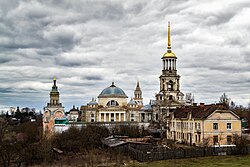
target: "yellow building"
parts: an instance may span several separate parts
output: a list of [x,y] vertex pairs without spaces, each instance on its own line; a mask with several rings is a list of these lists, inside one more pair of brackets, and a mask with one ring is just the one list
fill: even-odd
[[223,105],[217,104],[205,105],[202,102],[200,106],[188,106],[176,109],[175,113],[172,113],[168,122],[169,128],[169,132],[167,133],[167,137],[180,142],[198,146],[208,146],[219,145],[217,146],[232,145],[233,143],[233,136],[237,134],[237,135],[241,135],[241,121],[239,117],[235,113],[230,110],[226,109]]

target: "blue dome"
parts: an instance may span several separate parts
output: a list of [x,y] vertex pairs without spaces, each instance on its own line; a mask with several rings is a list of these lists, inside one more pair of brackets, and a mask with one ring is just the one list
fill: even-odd
[[137,105],[135,101],[131,99],[129,103],[127,104],[130,105]]
[[127,98],[127,96],[122,89],[115,86],[113,82],[112,81],[112,85],[111,86],[106,88],[102,91],[98,97],[99,98],[112,97],[116,97]]
[[98,104],[93,97],[92,100],[87,104],[90,105],[98,105]]
[[99,104],[95,101],[91,101],[87,104],[92,105],[97,105]]

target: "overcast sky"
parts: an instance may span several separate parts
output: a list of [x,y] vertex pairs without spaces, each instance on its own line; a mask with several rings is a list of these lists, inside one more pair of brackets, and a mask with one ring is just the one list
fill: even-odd
[[247,105],[250,99],[250,0],[244,0],[189,0],[178,0],[174,1],[160,0],[99,1],[83,0],[43,0],[39,1],[25,0],[0,0],[0,108],[12,106],[29,107],[34,107],[40,110],[49,102],[49,93],[51,89],[53,77],[56,76],[60,93],[61,101],[68,111],[73,105],[80,106],[90,101],[92,97],[97,97],[104,88],[109,86],[113,80],[117,87],[121,87],[131,99],[138,80],[143,91],[144,103],[148,103],[149,99],[154,99],[155,93],[159,93],[159,78],[162,67],[161,57],[167,51],[167,22],[171,21],[171,31],[172,49],[178,58],[177,64],[178,72],[181,76],[181,90],[184,94],[190,92],[194,94],[196,102],[212,103],[219,100],[224,91],[237,104]]

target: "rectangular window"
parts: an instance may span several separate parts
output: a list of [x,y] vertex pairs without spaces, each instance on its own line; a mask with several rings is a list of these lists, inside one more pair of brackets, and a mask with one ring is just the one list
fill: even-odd
[[213,136],[213,142],[215,146],[218,142],[218,136]]
[[227,123],[227,130],[231,130],[232,128],[232,124],[231,123]]
[[214,130],[218,130],[218,123],[213,123],[213,128]]
[[197,124],[197,129],[200,130],[200,123]]
[[228,145],[232,144],[232,136],[227,136],[227,143]]
[[131,117],[134,117],[134,114],[131,114]]

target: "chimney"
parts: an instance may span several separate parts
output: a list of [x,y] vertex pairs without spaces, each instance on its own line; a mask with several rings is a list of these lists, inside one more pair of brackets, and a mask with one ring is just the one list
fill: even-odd
[[204,108],[205,103],[200,103],[200,107],[203,108]]

